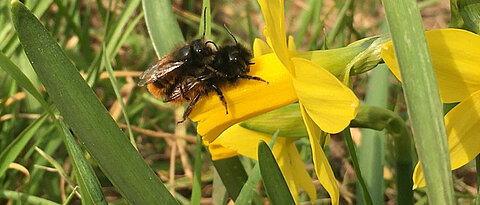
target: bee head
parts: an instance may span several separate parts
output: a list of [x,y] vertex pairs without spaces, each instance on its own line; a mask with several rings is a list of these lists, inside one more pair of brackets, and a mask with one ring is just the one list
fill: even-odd
[[201,65],[205,64],[206,57],[209,57],[213,55],[213,51],[211,47],[206,46],[205,41],[204,39],[198,39],[193,41],[189,44],[180,48],[177,53],[176,55],[176,59],[180,61],[184,61],[184,62],[197,65]]
[[232,45],[222,47],[216,52],[214,61],[215,63],[214,67],[228,75],[235,76],[235,75],[248,73],[250,71],[249,67],[252,56],[251,52],[246,48],[240,44]]

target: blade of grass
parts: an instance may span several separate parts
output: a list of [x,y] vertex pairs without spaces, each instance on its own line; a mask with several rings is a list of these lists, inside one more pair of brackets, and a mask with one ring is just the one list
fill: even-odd
[[41,125],[45,122],[47,115],[45,112],[41,117],[36,120],[26,128],[16,137],[14,141],[9,144],[6,149],[1,152],[0,157],[0,176],[4,176],[9,164],[14,161],[30,140],[37,132]]
[[427,185],[427,192],[430,204],[454,204],[453,187],[450,162],[448,153],[447,138],[444,122],[442,106],[440,100],[438,88],[428,48],[420,14],[416,6],[416,1],[412,0],[405,0],[401,1],[391,0],[383,0],[386,16],[393,42],[394,48],[399,64],[408,111],[410,117],[416,144]]
[[[200,21],[200,22],[197,35],[196,34],[196,38],[201,38],[203,37],[202,34],[205,33],[205,37],[208,39],[212,39],[211,32],[211,13],[210,0],[203,0],[202,8],[202,13],[201,17],[202,21]],[[204,27],[204,23],[206,23],[205,30]]]
[[316,6],[322,1],[314,0],[309,0],[307,4],[307,9],[303,10],[300,14],[298,19],[297,20],[296,25],[298,25],[295,34],[296,34],[295,39],[295,43],[298,48],[302,43],[307,32],[309,24],[310,24],[315,12],[314,13]]
[[[359,166],[367,187],[371,195],[373,204],[380,204],[384,203],[383,171],[385,151],[384,149],[385,145],[385,132],[368,129],[362,129],[361,132],[362,136],[360,145],[358,149]],[[383,63],[374,69],[369,76],[365,100],[365,104],[386,108],[387,104],[389,84],[389,75],[390,73],[387,67]],[[357,189],[357,196],[360,196],[360,189]],[[356,201],[361,204],[362,200]]]
[[64,137],[64,141],[71,160],[72,160],[73,167],[77,170],[76,175],[77,180],[80,187],[80,191],[82,194],[82,204],[107,204],[101,189],[101,185],[92,168],[83,154],[83,152],[77,144],[70,132],[67,125],[61,120],[59,121],[63,129]]
[[[235,204],[239,204],[241,205],[246,204],[250,204],[253,202],[257,204],[261,203],[259,200],[258,196],[256,193],[256,188],[262,176],[260,170],[259,164],[258,161],[257,161],[251,171],[249,176],[245,183],[241,189],[239,194],[236,200],[235,199]],[[270,147],[273,147],[274,142],[275,142],[279,132],[279,130],[277,130],[274,134],[269,144]]]
[[71,204],[70,203],[73,198],[73,197],[75,194],[78,188],[78,186],[76,186],[69,195],[66,199],[62,204],[65,205]]
[[0,190],[0,198],[5,198],[10,199],[17,200],[26,204],[35,205],[60,205],[60,204],[43,198],[27,194],[19,192],[6,190]]
[[212,198],[213,204],[220,205],[226,205],[228,201],[228,196],[227,191],[224,184],[223,183],[221,178],[216,169],[213,169],[214,176],[213,177],[213,187]]
[[263,181],[264,186],[269,199],[273,204],[296,204],[291,194],[279,167],[268,145],[263,141],[261,141],[258,146],[258,163]]
[[[81,153],[78,147],[73,147],[72,139],[74,143],[73,137],[69,142],[68,134],[67,136],[61,134],[64,141],[71,157],[74,166],[79,172],[78,180],[81,185],[81,192],[87,186],[87,192],[83,191],[82,196],[85,196],[82,199],[84,203],[89,204],[93,204],[88,201],[84,201],[88,198],[95,204],[104,204],[105,202],[102,192],[100,188],[101,187],[92,169],[86,160]],[[48,112],[57,128],[61,133],[62,131],[61,127],[47,103],[42,96],[25,75],[21,72],[19,68],[15,65],[4,55],[0,53],[0,67],[2,68],[26,90],[31,94],[41,103],[44,108]],[[88,184],[81,183],[84,181],[88,181]]]
[[237,156],[229,158],[213,161],[213,164],[218,172],[222,181],[225,186],[230,197],[235,201],[239,195],[242,188],[246,182],[248,178],[248,176],[241,162]]
[[120,105],[124,118],[125,121],[127,125],[127,128],[129,135],[130,142],[134,148],[138,150],[138,149],[136,145],[135,139],[132,132],[130,122],[128,115],[126,111],[126,107],[124,102],[115,76],[114,77],[113,69],[110,63],[110,57],[108,56],[108,52],[106,52],[105,45],[105,43],[102,43],[103,53],[103,60],[104,60],[103,64],[106,65],[105,67],[107,71],[108,75],[116,97]]
[[350,131],[350,127],[347,127],[343,132],[344,136],[349,152],[354,168],[356,176],[361,188],[363,199],[363,203],[368,205],[372,205],[373,203],[370,195],[362,176],[358,162],[358,157],[357,159],[356,153],[355,146],[352,139]]
[[162,57],[164,54],[169,52],[176,46],[181,43],[185,41],[183,37],[182,33],[171,8],[172,8],[171,1],[169,0],[161,0],[157,1],[147,0],[142,0],[143,9],[145,14],[145,19],[147,28],[150,36],[152,40],[153,45],[158,57]]
[[173,204],[177,203],[157,177],[127,140],[124,134],[115,123],[104,107],[67,57],[62,50],[39,21],[30,12],[26,7],[17,0],[11,2],[12,19],[23,46],[34,68],[65,120],[71,127],[85,147],[100,166],[105,174],[129,203],[146,204]]
[[200,204],[201,196],[201,178],[202,158],[202,140],[200,135],[197,135],[196,149],[195,154],[194,170],[193,183],[192,188],[191,203],[194,204]]

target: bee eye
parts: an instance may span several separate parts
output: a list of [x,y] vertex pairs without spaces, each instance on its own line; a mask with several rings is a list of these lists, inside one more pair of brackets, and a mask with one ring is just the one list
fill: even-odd
[[230,63],[231,62],[235,62],[238,61],[238,57],[236,56],[234,56],[230,55],[229,58]]

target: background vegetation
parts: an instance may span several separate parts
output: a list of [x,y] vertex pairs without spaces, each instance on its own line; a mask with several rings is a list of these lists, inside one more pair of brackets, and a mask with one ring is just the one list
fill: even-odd
[[[135,146],[145,161],[180,203],[225,204],[225,189],[212,165],[208,152],[203,148],[199,153],[194,125],[190,122],[175,124],[183,112],[183,107],[164,103],[147,92],[145,88],[136,86],[140,73],[157,61],[157,54],[165,54],[171,45],[197,37],[203,2],[190,0],[166,2],[162,8],[172,9],[184,36],[165,36],[165,47],[154,49],[146,25],[170,26],[166,20],[145,22],[145,9],[153,9],[140,0],[124,1],[80,0],[63,1],[55,0],[28,0],[24,3],[44,25],[86,80],[109,113]],[[0,1],[0,50],[3,55],[0,59],[0,126],[0,204],[8,203],[10,199],[19,204],[23,193],[34,197],[27,203],[36,204],[53,202],[79,204],[80,200],[74,189],[76,184],[81,184],[83,179],[77,178],[72,165],[76,163],[72,158],[75,146],[64,145],[64,141],[76,144],[66,125],[47,118],[45,112],[57,108],[51,105],[53,96],[48,95],[31,65],[21,45],[10,16],[10,1]],[[294,35],[298,50],[310,50],[342,47],[356,40],[385,32],[384,11],[379,1],[361,0],[313,0],[297,1],[287,0],[285,9],[287,34]],[[352,136],[357,146],[362,174],[367,183],[374,202],[396,204],[392,137],[382,132],[368,130],[352,129]],[[211,1],[211,39],[221,45],[229,42],[230,38],[221,25],[226,23],[241,43],[250,48],[255,37],[262,37],[263,21],[259,6],[256,1]],[[369,104],[387,108],[407,119],[406,107],[400,85],[382,64],[372,72],[354,77],[354,90],[359,98]],[[362,203],[352,163],[342,136],[332,136],[327,152],[339,184],[342,204]],[[425,29],[445,28],[449,22],[449,1],[419,1]],[[454,173],[455,199],[460,203],[473,203],[477,191],[474,165],[468,165]],[[105,168],[100,168],[80,143],[77,149],[79,155],[85,155],[87,163],[98,178],[104,198],[97,198],[115,204],[125,204],[121,196],[129,191],[115,189],[107,176]],[[41,102],[22,81],[12,79],[13,75],[4,69],[7,62],[13,62],[26,76],[45,101]],[[297,140],[297,146],[309,171],[314,172],[308,139]],[[425,190],[419,189],[414,192],[415,203],[422,204],[427,202]],[[319,195],[318,204],[328,203],[328,196],[314,177]],[[242,157],[241,161],[248,174],[253,167],[252,160]],[[194,172],[201,173],[200,183],[194,183]],[[72,103],[70,109],[80,114],[83,110]],[[109,158],[114,165],[123,159]],[[307,196],[303,194],[300,200],[308,204]],[[8,164],[9,160],[16,163],[7,169]],[[260,200],[267,200],[261,191]],[[379,150],[378,154],[372,154],[371,150]],[[84,196],[84,190],[75,189]],[[83,98],[80,92],[76,98]]]

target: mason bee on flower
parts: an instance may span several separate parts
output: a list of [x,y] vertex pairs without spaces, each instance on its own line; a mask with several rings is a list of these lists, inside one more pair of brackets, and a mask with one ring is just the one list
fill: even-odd
[[215,92],[224,106],[228,115],[228,106],[222,91],[221,87],[227,84],[235,85],[239,79],[244,79],[268,82],[256,76],[251,76],[247,74],[250,70],[252,55],[250,51],[245,47],[237,42],[234,36],[224,24],[224,26],[235,42],[235,44],[218,47],[213,41],[206,40],[205,35],[205,26],[203,35],[201,39],[197,39],[180,47],[163,57],[155,64],[142,73],[138,84],[141,86],[147,85],[148,90],[155,96],[162,99],[165,102],[176,102],[178,103],[189,102],[182,119],[179,123],[185,121],[195,105],[202,96],[207,96],[210,92]]

